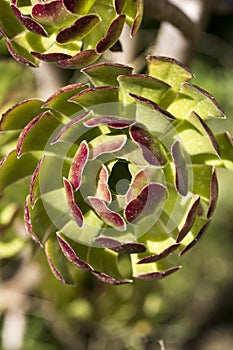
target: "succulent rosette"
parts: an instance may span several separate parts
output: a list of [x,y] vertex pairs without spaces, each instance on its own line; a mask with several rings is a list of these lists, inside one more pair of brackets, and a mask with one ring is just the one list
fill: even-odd
[[164,57],[148,56],[148,74],[133,74],[131,67],[109,63],[99,63],[83,69],[83,73],[90,79],[91,84],[75,84],[61,88],[46,100],[30,99],[18,103],[3,114],[0,125],[2,145],[13,145],[11,151],[1,160],[0,175],[0,191],[23,179],[31,178],[25,208],[25,223],[28,232],[37,244],[44,248],[48,262],[55,276],[65,283],[72,283],[69,270],[72,265],[90,272],[102,281],[112,284],[119,284],[131,281],[131,276],[142,279],[161,278],[176,272],[181,267],[177,261],[197,243],[206,231],[217,203],[218,187],[216,172],[217,166],[233,169],[233,155],[232,138],[227,132],[214,135],[207,123],[210,118],[224,118],[224,113],[210,94],[188,81],[194,76],[189,70],[174,59]]
[[46,1],[40,0],[1,0],[0,5],[0,36],[5,38],[8,49],[12,56],[18,61],[31,66],[37,66],[40,60],[51,62],[56,62],[61,68],[76,68],[83,67],[97,60],[105,50],[115,47],[116,48],[125,22],[131,27],[131,35],[133,36],[137,31],[140,25],[142,17],[143,5],[142,0],[57,0]]

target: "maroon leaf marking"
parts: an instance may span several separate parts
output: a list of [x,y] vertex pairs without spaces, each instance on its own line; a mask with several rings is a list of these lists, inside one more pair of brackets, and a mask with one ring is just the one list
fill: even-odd
[[184,239],[184,238],[188,233],[192,227],[197,215],[198,215],[199,204],[200,202],[200,197],[197,197],[189,211],[184,224],[177,237],[176,242],[178,243]]
[[31,218],[29,207],[29,196],[27,196],[25,204],[24,213],[24,219],[26,231],[27,231],[35,242],[42,247],[43,247],[40,241],[37,236],[34,232],[32,227]]
[[50,2],[40,3],[35,4],[32,8],[32,17],[40,22],[41,22],[47,25],[51,25],[56,26],[60,24],[60,23],[64,23],[67,19],[67,18],[72,17],[71,13],[68,12],[65,7],[62,0],[55,0]]
[[89,111],[81,115],[79,115],[66,124],[57,134],[55,138],[52,140],[51,145],[52,145],[59,141],[60,139],[66,132],[68,130],[73,126],[81,121],[87,117],[91,112],[92,111]]
[[35,202],[34,193],[34,187],[39,174],[40,169],[43,161],[45,157],[44,155],[39,161],[37,166],[32,176],[32,178],[30,184],[30,201],[33,208],[34,204],[34,200]]
[[130,280],[118,280],[104,273],[95,271],[92,271],[92,275],[93,274],[99,279],[103,282],[113,285],[119,285],[129,283],[133,282]]
[[77,267],[87,271],[92,271],[93,269],[90,265],[82,260],[78,257],[73,249],[68,243],[65,239],[64,240],[58,232],[57,235],[58,242],[63,253],[67,259]]
[[66,97],[66,93],[68,93],[74,91],[74,95],[76,90],[77,91],[78,90],[79,91],[88,87],[90,85],[83,83],[79,83],[77,84],[71,84],[64,87],[60,88],[54,93],[50,96],[49,95],[48,99],[44,102],[43,107],[47,107],[48,104],[50,104],[50,102],[56,99],[60,94],[62,97],[64,93]]
[[142,279],[148,280],[153,279],[160,279],[172,274],[179,270],[180,270],[181,266],[176,266],[178,267],[173,267],[168,269],[164,271],[155,272],[144,274],[143,274],[136,276],[137,278]]
[[160,113],[165,117],[170,120],[175,120],[175,117],[170,113],[164,109],[162,108],[156,103],[148,99],[141,96],[136,95],[132,93],[129,93],[130,98],[131,97],[138,102],[139,102],[151,108]]
[[61,44],[70,42],[71,41],[81,39],[89,33],[100,20],[98,16],[92,14],[92,15],[83,16],[76,21],[70,26],[62,30],[57,34],[56,41]]
[[95,239],[96,244],[97,243],[100,244],[106,248],[110,249],[118,253],[123,254],[127,254],[142,253],[146,251],[146,248],[144,244],[134,242],[130,243],[122,243],[114,239],[105,237],[99,237]]
[[162,201],[166,198],[166,189],[163,185],[155,183],[151,183],[143,188],[141,192],[139,193],[137,197],[130,201],[126,206],[124,215],[128,222],[132,223],[136,223],[140,220],[154,212],[156,208],[160,206]]
[[136,122],[135,120],[125,119],[115,116],[102,116],[100,117],[94,117],[90,119],[86,122],[84,122],[85,126],[90,127],[94,127],[100,125],[106,125],[112,128],[117,129],[123,129],[128,127],[132,125]]
[[114,45],[117,41],[122,31],[124,25],[125,19],[125,15],[120,15],[115,19],[114,19],[110,25],[108,30],[105,36],[102,40],[100,40],[96,47],[96,52],[100,54],[102,53]]
[[181,251],[179,255],[181,256],[188,252],[189,250],[195,246],[197,242],[201,239],[208,228],[209,225],[211,221],[210,220],[206,222],[199,232],[195,239],[190,243]]
[[105,141],[91,149],[90,154],[90,159],[95,159],[100,155],[107,153],[115,152],[121,149],[125,144],[127,140],[127,136],[125,135],[119,135],[115,136],[109,136],[109,138]]
[[8,50],[15,60],[28,66],[35,67],[36,67],[36,64],[28,59],[18,54],[15,50],[11,44],[11,42],[10,41],[6,39],[6,43]]
[[196,116],[202,126],[206,132],[209,138],[209,139],[215,150],[218,155],[219,156],[220,156],[220,152],[219,147],[216,140],[214,135],[210,128],[208,126],[200,117],[197,113],[193,111],[193,112]]
[[73,56],[67,55],[69,54],[59,53],[50,53],[44,54],[37,52],[32,51],[31,54],[40,60],[48,62],[57,62],[61,60],[69,59]]
[[55,277],[63,283],[65,284],[72,285],[74,284],[70,282],[66,280],[58,269],[55,265],[49,253],[46,244],[45,246],[45,251],[48,262],[51,270]]
[[70,182],[65,178],[63,178],[63,181],[66,194],[67,201],[71,211],[71,213],[75,221],[79,227],[83,227],[83,222],[84,220],[83,215],[80,209],[76,203],[75,200],[72,186]]
[[155,262],[162,259],[166,257],[176,250],[181,245],[177,243],[175,243],[161,252],[162,253],[152,255],[144,258],[138,261],[137,264],[142,264]]
[[19,9],[13,4],[12,3],[11,7],[14,13],[23,26],[27,28],[30,31],[42,36],[47,37],[48,35],[48,34],[44,28],[38,23],[34,20],[28,17],[23,15]]
[[146,170],[140,170],[135,176],[133,180],[127,193],[127,202],[129,202],[134,196],[135,198],[135,193],[139,193],[143,188],[145,186],[148,184],[150,177],[150,170],[148,169],[144,169]]
[[137,6],[137,13],[132,26],[131,31],[131,37],[135,37],[134,36],[137,32],[140,26],[142,19],[143,4],[143,0],[136,0],[138,1]]
[[121,14],[125,4],[125,0],[115,0],[114,3],[115,9],[117,13],[118,14],[120,15]]
[[87,198],[90,204],[90,206],[94,209],[97,214],[106,224],[111,226],[120,231],[125,231],[126,229],[126,224],[124,220],[121,216],[121,215],[112,211],[106,206],[105,202],[95,197],[88,196],[90,197]]
[[37,116],[28,123],[25,128],[24,128],[19,136],[16,150],[17,152],[17,156],[20,156],[24,141],[27,135],[30,131],[46,114],[50,114],[50,112],[48,111],[46,111]]
[[138,143],[142,150],[143,155],[146,161],[150,164],[154,166],[161,166],[165,165],[167,161],[163,152],[159,144],[159,141],[155,141],[155,137],[154,139],[151,134],[144,128],[137,125],[133,125],[130,131],[131,138],[137,143]]
[[68,178],[74,187],[74,190],[76,190],[80,187],[82,179],[82,176],[83,170],[87,162],[89,154],[89,150],[87,142],[85,141],[86,140],[82,141],[75,155],[70,169]]
[[213,214],[216,208],[217,203],[218,199],[218,184],[216,170],[217,169],[213,168],[212,173],[211,181],[210,186],[210,200],[208,208],[207,217],[208,218],[210,218]]
[[72,69],[81,68],[90,64],[97,60],[99,56],[97,52],[95,50],[91,49],[89,50],[85,50],[81,52],[70,58],[66,59],[59,60],[59,61],[57,64],[59,67],[68,69]]
[[102,165],[101,170],[100,168],[99,178],[97,184],[97,188],[96,192],[100,199],[110,203],[112,199],[111,193],[108,186],[108,178],[109,178],[107,169],[105,165]]
[[184,158],[181,145],[179,141],[176,141],[172,146],[171,152],[172,156],[175,166],[176,171],[175,182],[176,188],[179,193],[183,196],[186,196],[188,192],[188,172],[187,170],[185,158]]

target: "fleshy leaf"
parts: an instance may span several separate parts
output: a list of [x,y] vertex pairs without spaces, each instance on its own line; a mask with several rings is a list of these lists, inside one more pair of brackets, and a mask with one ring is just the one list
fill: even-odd
[[30,204],[30,200],[29,195],[26,200],[24,211],[24,220],[26,229],[29,234],[36,243],[42,247],[42,245],[40,241],[37,236],[33,230],[31,220],[30,212],[29,208]]
[[215,210],[217,204],[218,196],[218,184],[216,170],[217,169],[213,168],[211,180],[210,187],[210,202],[208,207],[207,218],[210,218]]
[[40,60],[47,62],[56,62],[62,60],[66,60],[71,59],[71,56],[69,54],[57,52],[49,53],[43,53],[32,51],[31,53],[32,55]]
[[143,17],[143,0],[137,0],[137,11],[131,30],[131,37],[133,37],[137,32],[138,31],[142,21]]
[[148,130],[145,129],[143,125],[142,126],[138,125],[133,125],[130,131],[130,134],[133,140],[137,143],[138,143],[142,150],[143,155],[145,159],[150,165],[157,166],[161,166],[165,165],[167,161],[166,156],[166,154],[162,146],[158,140],[150,134]]
[[218,104],[213,96],[206,91],[195,85],[187,82],[181,85],[178,96],[170,106],[169,105],[168,111],[174,115],[178,119],[185,119],[191,112],[195,112],[199,115],[201,119],[208,119],[212,117],[217,117],[221,118],[225,117],[224,113]]
[[86,141],[82,141],[73,159],[70,170],[69,175],[69,179],[72,184],[74,188],[74,190],[76,190],[80,187],[81,183],[83,170],[87,162],[89,154],[89,149],[88,145]]
[[93,88],[89,88],[82,91],[76,95],[71,98],[70,101],[74,101],[84,107],[89,107],[104,103],[117,102],[118,102],[118,94],[119,90],[118,87],[110,86],[105,86],[103,87]]
[[82,72],[92,81],[93,85],[97,86],[101,86],[106,85],[115,86],[119,85],[119,83],[117,79],[119,75],[127,75],[132,73],[133,68],[125,65],[107,62],[102,62],[82,69]]
[[74,0],[63,0],[63,2],[66,8],[71,12],[79,15],[83,15],[87,13],[95,2],[97,0],[78,0],[80,1]]
[[0,130],[20,130],[26,126],[28,122],[29,122],[36,116],[41,113],[41,108],[43,104],[43,101],[38,99],[30,99],[19,102],[5,112],[4,114],[3,112],[2,118],[0,124]]
[[162,259],[166,257],[176,250],[177,250],[180,245],[181,244],[175,243],[162,251],[162,252],[158,254],[154,254],[150,256],[143,258],[136,263],[141,264],[149,263],[154,262],[155,262]]
[[160,279],[172,274],[180,270],[181,266],[176,266],[178,267],[173,267],[168,269],[164,271],[160,271],[144,274],[140,274],[142,275],[135,276],[136,278],[148,280],[153,279]]
[[145,186],[139,194],[132,200],[128,203],[125,209],[125,216],[128,222],[132,223],[136,223],[140,220],[147,216],[152,214],[158,207],[161,207],[161,203],[165,200],[166,196],[166,189],[163,185],[156,183],[150,183],[149,185]]
[[77,105],[68,101],[69,99],[70,98],[88,87],[88,85],[86,84],[73,84],[59,89],[46,100],[43,105],[43,108],[49,108],[54,109],[65,114],[67,116],[71,115],[78,111],[79,109]]
[[87,35],[89,31],[90,31],[97,25],[100,20],[98,16],[94,15],[88,15],[80,18],[76,21],[70,26],[61,30],[57,35],[56,40],[58,43],[62,44],[74,41],[75,40],[80,40]]
[[35,57],[28,52],[28,50],[19,44],[17,42],[13,41],[6,40],[6,43],[8,50],[12,56],[15,60],[26,65],[26,66],[35,67],[38,65],[38,62]]
[[11,7],[14,13],[23,26],[25,26],[28,30],[40,35],[47,37],[48,35],[48,34],[44,28],[38,23],[34,20],[29,17],[23,15],[19,9],[14,5],[12,3]]
[[101,236],[95,239],[96,244],[97,243],[120,254],[129,254],[142,253],[146,251],[146,246],[143,244],[135,242],[126,243],[122,243],[114,239],[106,237],[101,237]]
[[125,144],[127,140],[127,136],[123,134],[124,135],[114,135],[110,136],[106,135],[102,135],[92,140],[90,143],[91,148],[90,153],[90,159],[95,159],[99,156],[105,153],[109,153],[118,151],[122,149]]
[[99,117],[94,117],[90,119],[86,122],[84,122],[85,125],[89,127],[93,127],[101,125],[106,125],[112,128],[117,129],[123,129],[128,127],[135,123],[135,121],[134,120],[119,118],[121,117],[111,116],[103,116]]
[[16,18],[8,2],[6,1],[1,1],[0,4],[0,14],[1,12],[0,21],[0,28],[2,32],[3,33],[9,38],[11,39],[21,33],[24,29],[23,27]]
[[21,133],[18,140],[17,149],[17,155],[19,156],[26,152],[36,150],[44,150],[46,144],[49,138],[55,129],[59,126],[59,122],[53,115],[50,111],[46,111],[33,119],[32,121],[28,123]]
[[5,157],[1,160],[0,165],[0,193],[8,186],[22,179],[23,179],[32,174],[37,165],[38,159],[34,155],[30,154],[26,154],[21,157],[18,159],[17,157],[16,150],[13,150]]
[[120,15],[115,19],[114,19],[112,23],[111,23],[105,36],[97,45],[96,48],[96,52],[100,54],[101,53],[102,53],[113,46],[117,41],[122,31],[124,24],[125,20],[125,16],[124,15]]
[[59,280],[65,284],[74,285],[73,281],[71,278],[66,265],[67,261],[63,254],[61,254],[61,251],[59,246],[57,242],[54,240],[50,238],[45,244],[45,251],[48,262],[51,270],[55,277]]
[[203,236],[209,226],[210,222],[211,221],[207,221],[200,230],[194,240],[193,240],[181,251],[180,256],[181,256],[188,252],[192,247],[198,243],[198,242]]
[[198,208],[200,201],[200,197],[197,197],[194,201],[186,217],[185,222],[183,226],[180,231],[176,240],[177,243],[181,242],[188,233],[192,227],[195,220],[198,212]]
[[91,271],[93,270],[91,266],[84,261],[79,258],[72,247],[69,244],[61,235],[62,234],[57,233],[57,239],[63,253],[67,259],[77,267],[87,271]]
[[67,201],[72,215],[75,221],[79,227],[83,227],[83,219],[84,221],[83,215],[80,209],[76,203],[75,201],[73,189],[71,183],[65,178],[63,178],[63,181],[66,194]]
[[59,67],[69,69],[77,69],[90,64],[94,62],[98,59],[99,56],[94,49],[89,49],[76,54],[76,55],[70,58],[66,59],[59,60],[57,64]]
[[159,102],[163,94],[167,91],[170,86],[164,82],[144,74],[133,74],[129,75],[122,75],[118,77],[118,79],[121,90],[120,90],[122,94],[123,102],[132,102],[132,98],[128,96],[129,93],[143,97],[159,104]]
[[90,197],[89,195],[88,200],[88,201],[97,214],[106,224],[111,226],[120,231],[122,231],[126,230],[126,224],[124,220],[121,216],[121,215],[110,210],[106,205],[104,201],[99,199],[95,197]]
[[186,161],[184,157],[183,152],[181,145],[179,141],[177,141],[172,145],[172,149],[171,151],[175,166],[176,170],[176,174],[175,181],[177,191],[183,196],[186,196],[188,192],[188,173],[186,163]]
[[111,193],[109,189],[108,182],[109,175],[108,177],[108,171],[105,165],[103,164],[100,170],[98,179],[96,192],[98,197],[102,200],[107,201],[105,202],[110,203],[112,199]]

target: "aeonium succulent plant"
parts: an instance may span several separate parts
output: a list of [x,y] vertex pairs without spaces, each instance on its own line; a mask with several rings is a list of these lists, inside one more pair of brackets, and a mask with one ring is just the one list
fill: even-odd
[[[71,265],[90,272],[102,281],[112,284],[119,284],[131,281],[131,277],[143,279],[162,278],[179,270],[180,264],[176,262],[197,243],[206,231],[217,203],[218,189],[216,167],[220,166],[233,169],[233,142],[228,132],[214,135],[207,123],[210,118],[224,118],[224,113],[210,94],[188,81],[194,76],[189,70],[174,59],[164,57],[148,56],[148,74],[132,74],[132,67],[109,63],[99,63],[83,69],[83,73],[90,79],[91,84],[75,84],[61,88],[46,100],[32,99],[22,101],[5,112],[2,116],[0,127],[1,144],[13,149],[2,159],[0,169],[0,192],[20,180],[30,176],[30,184],[25,206],[25,223],[27,231],[38,245],[44,248],[48,262],[54,275],[65,283],[73,283],[68,270]],[[124,270],[126,263],[131,265],[131,272]]]
[[61,68],[79,68],[87,65],[97,60],[103,52],[115,46],[116,47],[125,22],[131,27],[131,35],[133,36],[137,31],[141,23],[143,7],[143,0],[137,0],[52,0],[48,1],[40,0],[1,0],[0,5],[0,37],[5,37],[8,49],[12,56],[18,61],[31,66],[37,66],[40,60],[51,62],[56,62]]

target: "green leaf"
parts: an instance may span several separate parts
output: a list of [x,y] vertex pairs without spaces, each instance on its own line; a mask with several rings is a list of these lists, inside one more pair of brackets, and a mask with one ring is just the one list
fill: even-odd
[[194,112],[200,116],[203,120],[215,117],[221,118],[225,117],[224,113],[213,96],[208,93],[207,91],[203,90],[197,86],[190,83],[183,83],[180,88],[179,93],[177,97],[171,105],[169,106],[168,111],[172,114],[178,119],[184,119],[192,112]]
[[43,101],[39,99],[29,99],[20,102],[16,104],[5,112],[6,113],[3,113],[0,125],[0,129],[4,131],[7,130],[20,130],[24,128],[33,118],[42,112],[41,108],[43,104]]
[[143,97],[154,102],[159,103],[162,96],[168,89],[169,85],[161,81],[151,77],[147,75],[140,74],[136,75],[123,75],[118,77],[118,79],[120,86],[121,98],[124,103],[128,102],[132,102],[132,98],[128,95],[129,93]]
[[6,35],[7,37],[11,39],[22,32],[24,29],[22,25],[19,22],[10,7],[10,6],[9,2],[2,0],[0,2],[0,14],[1,12],[0,19],[0,27]]
[[109,86],[105,86],[103,87],[99,87],[94,89],[92,88],[86,89],[79,93],[75,96],[71,98],[70,97],[70,101],[73,101],[85,108],[90,107],[101,104],[113,102],[118,102],[118,97],[119,89],[116,87]]
[[0,166],[0,192],[1,192],[8,186],[32,174],[38,162],[38,158],[35,156],[31,154],[26,154],[19,158],[17,158],[16,151],[17,150],[13,150],[1,161]]
[[117,77],[120,75],[127,75],[132,73],[133,68],[120,64],[106,62],[96,64],[82,69],[81,71],[90,79],[94,86],[101,86],[105,85],[114,86],[118,86],[119,84]]
[[64,256],[56,239],[53,237],[54,238],[49,238],[45,245],[45,250],[48,262],[50,266],[51,270],[56,278],[63,282],[63,283],[71,285],[74,285],[74,283],[67,268],[67,260]]

